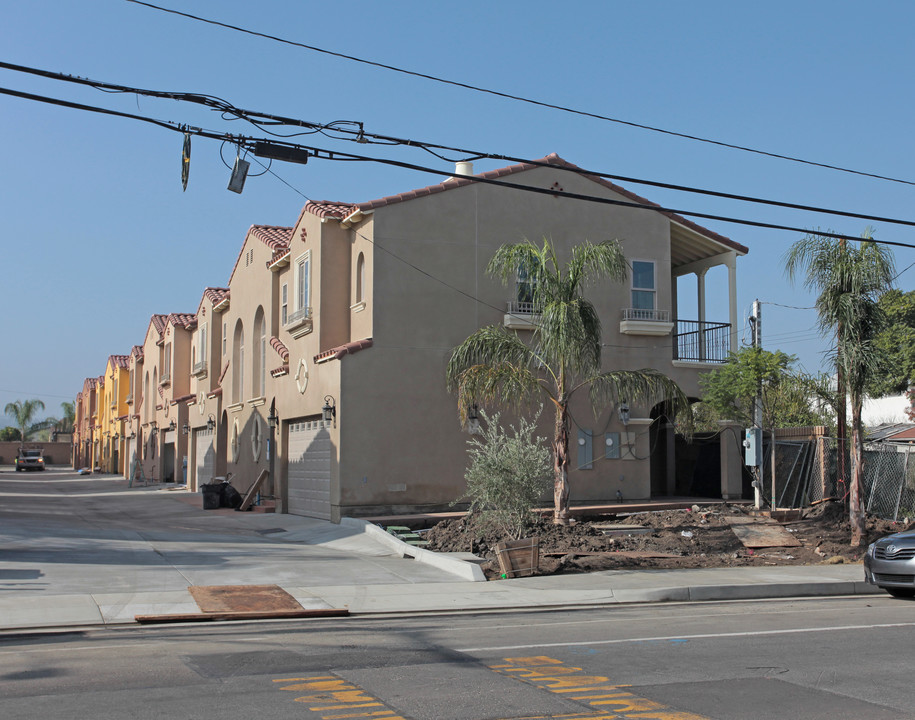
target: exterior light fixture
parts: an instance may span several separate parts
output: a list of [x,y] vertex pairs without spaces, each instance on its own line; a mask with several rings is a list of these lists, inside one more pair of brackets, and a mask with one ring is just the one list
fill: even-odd
[[630,419],[630,410],[627,402],[623,402],[620,406],[618,410],[619,418],[624,426],[628,426]]
[[120,437],[119,433],[117,432],[116,432],[113,438],[116,442],[119,441]]
[[157,434],[158,432],[158,426],[156,421],[152,421],[150,424],[150,430],[152,434]]
[[329,395],[324,397],[325,403],[322,409],[322,417],[325,422],[331,422],[333,419],[333,426],[336,427],[336,414],[335,399]]
[[475,402],[468,408],[467,417],[467,432],[470,434],[479,434],[481,431],[478,410],[479,412],[479,407]]
[[174,419],[172,419],[169,424],[168,429],[168,430],[172,431],[176,429],[176,423]]
[[275,402],[275,397],[271,403],[269,414],[267,418],[267,423],[271,430],[275,430],[277,426],[278,420],[276,413]]
[[188,435],[190,431],[190,427],[186,421],[183,425],[182,430],[182,434],[187,435]]
[[210,414],[207,420],[206,425],[208,431],[213,431],[215,427],[216,423],[214,415]]

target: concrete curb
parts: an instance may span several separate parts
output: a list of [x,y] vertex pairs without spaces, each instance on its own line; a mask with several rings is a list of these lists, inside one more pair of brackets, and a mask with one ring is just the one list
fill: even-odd
[[378,526],[357,518],[344,517],[340,521],[341,525],[360,530],[379,542],[389,547],[401,557],[408,556],[419,562],[425,563],[455,575],[466,581],[477,582],[486,582],[486,577],[483,571],[478,565],[405,543]]

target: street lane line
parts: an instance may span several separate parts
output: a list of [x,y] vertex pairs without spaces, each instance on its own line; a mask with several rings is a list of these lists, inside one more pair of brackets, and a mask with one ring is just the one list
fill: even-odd
[[522,650],[538,648],[563,647],[575,647],[663,641],[682,641],[700,639],[735,638],[739,637],[772,636],[776,635],[844,631],[915,627],[915,622],[881,624],[836,626],[817,628],[800,628],[780,630],[750,631],[726,633],[710,633],[690,635],[679,635],[627,638],[590,641],[570,641],[558,643],[538,643],[519,645],[466,648],[455,648],[456,652],[470,653],[479,652],[499,652],[509,650]]

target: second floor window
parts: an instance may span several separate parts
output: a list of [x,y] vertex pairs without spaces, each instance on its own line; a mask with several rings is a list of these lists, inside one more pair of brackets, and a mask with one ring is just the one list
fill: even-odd
[[529,268],[522,264],[518,270],[516,289],[516,300],[518,304],[518,310],[522,312],[533,312],[537,287],[537,276],[534,268]]
[[288,284],[284,283],[281,289],[281,325],[285,326],[287,324],[288,312]]
[[656,310],[656,290],[655,265],[654,261],[634,260],[632,264],[632,308],[640,310]]
[[295,310],[298,311],[308,307],[310,303],[310,251],[301,256],[296,260],[295,273]]

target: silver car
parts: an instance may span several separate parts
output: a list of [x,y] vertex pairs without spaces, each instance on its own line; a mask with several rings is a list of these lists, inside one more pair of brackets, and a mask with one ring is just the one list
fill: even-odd
[[885,590],[895,597],[908,598],[915,597],[915,529],[893,534],[878,540],[869,546],[864,558],[865,580]]

